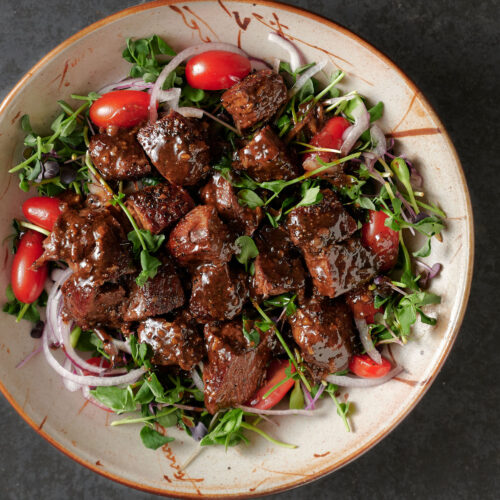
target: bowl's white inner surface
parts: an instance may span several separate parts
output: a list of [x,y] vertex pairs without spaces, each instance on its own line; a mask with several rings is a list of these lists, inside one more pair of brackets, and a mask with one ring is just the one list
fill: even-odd
[[[115,417],[89,404],[85,406],[81,394],[66,391],[59,376],[47,365],[41,354],[21,369],[13,368],[40,342],[30,338],[28,322],[16,324],[14,318],[3,314],[0,332],[0,380],[17,404],[36,425],[43,425],[43,432],[72,454],[103,471],[139,486],[184,494],[233,495],[247,493],[261,493],[301,481],[344,463],[394,426],[418,398],[452,340],[467,286],[471,252],[470,210],[463,180],[453,152],[444,136],[429,129],[438,128],[426,105],[398,71],[368,48],[343,32],[293,12],[247,3],[224,2],[225,9],[217,2],[187,2],[171,8],[165,5],[118,19],[86,35],[62,50],[33,75],[11,100],[0,117],[1,203],[0,234],[10,235],[12,218],[21,215],[21,202],[26,196],[17,187],[17,179],[6,171],[19,160],[23,137],[18,118],[27,112],[36,131],[46,129],[57,112],[56,99],[70,100],[70,93],[84,94],[125,76],[130,66],[121,57],[126,38],[160,34],[177,50],[207,39],[235,43],[240,38],[242,48],[250,54],[271,61],[274,56],[286,59],[286,53],[266,41],[267,34],[279,24],[285,35],[295,37],[295,42],[309,61],[328,60],[327,75],[338,67],[348,73],[341,86],[346,90],[357,89],[374,103],[381,99],[386,105],[382,126],[386,132],[426,129],[425,134],[397,139],[396,149],[411,158],[424,176],[426,196],[440,205],[449,216],[443,244],[435,241],[429,263],[440,262],[445,266],[441,274],[433,283],[432,290],[442,296],[442,304],[428,311],[439,315],[439,322],[434,328],[419,324],[411,343],[403,349],[393,348],[394,357],[406,370],[400,377],[413,382],[392,381],[381,387],[343,391],[342,395],[354,403],[356,411],[351,419],[354,432],[347,433],[330,400],[323,400],[316,417],[289,417],[277,419],[279,426],[264,424],[264,428],[278,439],[299,445],[295,451],[276,447],[254,435],[249,446],[239,446],[226,452],[221,448],[208,448],[192,463],[184,475],[177,469],[196,449],[194,442],[182,432],[173,433],[178,440],[171,444],[171,452],[146,450],[139,441],[139,426],[109,427]],[[0,274],[0,289],[4,289],[9,281],[10,256]]]

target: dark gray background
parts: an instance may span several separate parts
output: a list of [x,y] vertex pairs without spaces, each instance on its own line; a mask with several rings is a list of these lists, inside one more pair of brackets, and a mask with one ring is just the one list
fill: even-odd
[[[499,47],[500,1],[437,0],[433,1],[405,0],[334,0],[288,0],[290,4],[300,6],[338,22],[360,35],[387,54],[410,76],[435,108],[449,132],[461,158],[470,188],[475,217],[476,245],[475,274],[468,310],[458,340],[437,380],[411,415],[378,446],[347,467],[315,483],[272,498],[370,498],[374,499],[427,498],[498,498],[500,488],[499,473],[499,447],[498,348],[499,304],[496,287],[498,279],[497,262],[500,244],[498,219],[500,136],[497,99],[500,70]],[[132,490],[101,477],[68,459],[29,428],[4,399],[0,398],[1,445],[0,450],[0,497],[11,499],[147,499],[150,495]],[[132,0],[0,0],[0,98],[4,97],[21,76],[43,55],[78,30],[103,17],[138,2]]]

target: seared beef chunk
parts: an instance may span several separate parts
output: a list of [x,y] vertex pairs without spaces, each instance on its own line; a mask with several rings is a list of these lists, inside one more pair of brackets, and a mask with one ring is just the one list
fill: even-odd
[[159,365],[169,366],[170,365],[178,365],[182,369],[188,371],[201,361],[204,352],[203,339],[196,329],[196,327],[185,313],[181,313],[175,317],[174,321],[169,321],[163,318],[154,318],[150,317],[141,323],[138,328],[138,336],[139,342],[151,345],[153,352],[152,362]]
[[[375,295],[368,284],[365,284],[349,292],[345,296],[345,300],[356,318],[364,319],[369,324],[374,322],[374,312],[375,308],[374,303]],[[381,287],[376,289],[379,294],[381,289],[383,294],[383,287]],[[392,292],[394,290],[388,289]]]
[[138,140],[156,168],[167,180],[174,184],[184,186],[194,185],[207,176],[210,170],[210,155],[203,123],[194,119],[185,118],[173,110],[153,124],[148,124],[141,128],[137,135]]
[[68,322],[72,320],[77,324],[84,329],[91,329],[99,325],[114,327],[119,329],[123,321],[121,310],[126,301],[126,291],[124,287],[118,284],[108,283],[100,285],[96,284],[91,278],[78,278],[73,273],[65,282],[61,288],[64,300],[63,315]]
[[124,180],[137,179],[151,173],[151,167],[140,145],[136,139],[136,129],[119,129],[115,127],[110,127],[106,133],[96,134],[90,138],[89,153],[95,166],[106,180]]
[[287,101],[287,90],[285,85],[281,76],[267,69],[252,73],[241,81],[223,93],[221,99],[224,107],[232,116],[237,127],[241,130],[251,127],[260,122],[266,122],[274,116],[278,110]]
[[321,299],[316,298],[308,301],[297,310],[288,320],[291,326],[294,339],[301,351],[302,356],[310,366],[315,377],[320,378],[325,375],[346,369],[353,353],[354,333],[352,316],[349,309],[345,303],[339,300]]
[[319,204],[308,206],[299,207],[291,211],[288,216],[287,223],[288,230],[293,243],[304,251],[313,253],[317,253],[322,249],[333,243],[339,242],[351,236],[357,229],[357,223],[348,213],[343,207],[341,203],[333,192],[328,189],[322,190],[323,198]]
[[292,129],[287,133],[285,141],[287,144],[301,132],[305,135],[306,143],[316,134],[320,131],[324,123],[324,109],[322,104],[314,104],[312,100],[299,105],[298,110],[298,121]]
[[209,183],[203,187],[200,193],[205,204],[214,206],[222,220],[224,220],[230,227],[234,231],[241,234],[252,235],[262,219],[263,215],[261,208],[250,209],[239,204],[238,199],[230,182],[223,177],[220,173],[215,173]]
[[233,167],[237,170],[241,170],[247,172],[249,176],[258,182],[262,182],[274,180],[288,180],[296,177],[300,175],[300,166],[291,159],[284,144],[268,125],[255,134],[255,136],[239,152],[239,162],[234,162]]
[[199,205],[183,217],[171,232],[168,243],[168,247],[171,253],[181,265],[185,266],[205,263],[228,262],[233,252],[232,238],[227,228],[219,218],[214,207],[206,205]]
[[45,251],[35,264],[39,265],[50,260],[55,261],[60,260],[65,261],[74,272],[77,277],[86,278],[91,276],[96,284],[100,284],[106,281],[114,281],[122,275],[133,271],[130,244],[127,240],[127,229],[117,218],[117,213],[112,206],[106,209],[96,209],[86,208],[81,210],[67,209],[58,218],[53,230],[44,242]]
[[320,294],[333,298],[353,289],[372,278],[376,274],[375,261],[375,256],[363,247],[359,239],[351,238],[342,243],[331,245],[321,250],[317,253],[304,252],[305,260],[315,286]]
[[171,226],[187,213],[194,207],[194,202],[188,193],[180,187],[167,183],[162,183],[157,185],[144,188],[128,196],[126,204],[139,226],[156,234],[161,233]]
[[252,284],[254,294],[265,297],[272,296],[291,291],[303,294],[305,283],[305,273],[301,261],[294,248],[286,231],[282,227],[274,228],[267,226],[258,232],[255,241],[260,253],[254,261],[255,271]]
[[237,275],[230,271],[226,263],[219,264],[208,264],[198,267],[193,274],[192,292],[189,307],[191,314],[200,322],[219,320],[232,319],[241,312],[244,303],[247,297],[248,292],[244,276]]
[[131,278],[129,302],[123,316],[126,321],[136,321],[144,319],[151,316],[166,314],[174,309],[181,307],[184,303],[185,298],[180,279],[171,261],[167,258],[163,256],[163,263],[158,269],[156,276],[147,280],[144,286],[140,287],[136,284],[135,280]]
[[234,321],[221,324],[217,323],[206,324],[204,332],[206,348],[208,353],[208,364],[205,365],[203,375],[205,399],[205,406],[209,412],[213,414],[221,408],[226,408],[245,403],[261,385],[265,378],[267,365],[270,358],[270,351],[267,340],[268,333],[259,332],[261,339],[257,347],[249,345],[243,334],[241,321]]

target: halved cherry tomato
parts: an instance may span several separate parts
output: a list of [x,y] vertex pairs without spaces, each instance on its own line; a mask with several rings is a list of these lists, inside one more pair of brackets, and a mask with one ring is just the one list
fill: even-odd
[[383,312],[383,308],[375,308],[374,303],[374,296],[372,291],[365,286],[346,295],[346,301],[350,308],[355,318],[365,320],[368,325],[374,323],[374,315],[380,312]]
[[52,232],[52,230],[57,219],[60,214],[60,201],[56,198],[39,196],[41,197],[34,197],[30,198],[23,203],[22,208],[23,213],[28,221]]
[[45,236],[38,232],[29,230],[22,236],[16,253],[14,257],[11,273],[11,282],[13,293],[18,300],[24,303],[31,303],[38,299],[44,288],[44,284],[47,277],[47,266],[44,265],[37,269],[33,269],[32,265],[42,254],[44,250],[42,244]]
[[115,126],[120,127],[132,127],[138,124],[147,118],[150,99],[150,95],[142,91],[128,90],[119,90],[104,94],[104,95],[92,104],[89,111],[92,122],[99,127]]
[[[342,138],[344,131],[352,124],[347,120],[340,116],[335,116],[326,122],[323,128],[311,139],[310,144],[317,147],[333,149],[339,150],[343,144]],[[332,152],[316,152],[314,153],[307,153],[305,156],[304,161],[318,157],[324,162],[328,162],[332,161],[336,158],[337,154]],[[319,164],[315,167],[318,168]]]
[[[266,398],[263,397],[266,393],[280,382],[287,378],[286,370],[289,366],[291,362],[288,360],[279,360],[275,359],[271,363],[268,369],[266,381],[262,387],[256,391],[253,397],[249,400],[248,405],[259,409],[269,409],[276,405],[289,391],[293,387],[295,382],[293,378],[287,380],[277,388]],[[293,364],[291,366],[291,373],[295,373],[295,368]]]
[[380,365],[376,363],[366,354],[354,355],[349,364],[349,370],[357,376],[365,378],[379,378],[385,376],[391,369],[391,363],[386,359],[382,357],[382,362]]
[[362,226],[361,233],[362,244],[370,249],[373,253],[377,255],[379,260],[379,270],[386,271],[392,268],[395,264],[397,260],[399,247],[399,236],[398,232],[386,226],[385,221],[388,217],[383,211],[370,211],[369,221]]
[[239,54],[231,52],[215,50],[204,52],[191,58],[186,65],[185,73],[187,81],[191,87],[206,90],[220,90],[229,88],[249,74],[251,70],[251,65],[249,59]]
[[[111,367],[110,363],[107,359],[102,357],[97,356],[87,359],[86,362],[94,366],[99,367],[106,368],[106,369]],[[95,376],[96,374],[87,370],[83,369],[82,370],[83,374],[87,376]]]

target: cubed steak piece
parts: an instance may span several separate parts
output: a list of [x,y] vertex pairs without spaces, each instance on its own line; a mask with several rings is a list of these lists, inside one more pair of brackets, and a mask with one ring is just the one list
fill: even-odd
[[139,143],[137,142],[135,129],[121,129],[114,127],[110,128],[104,133],[97,134],[91,137],[89,147],[89,153],[95,166],[106,180],[131,180],[146,176],[151,173],[151,167],[147,158]]
[[275,228],[266,226],[257,233],[255,240],[259,253],[254,262],[255,271],[252,282],[252,288],[255,295],[266,297],[294,291],[301,295],[304,293],[305,281],[305,272],[299,255],[292,243],[286,230],[281,227]]
[[66,321],[73,321],[83,329],[86,330],[91,329],[97,326],[108,326],[119,329],[123,322],[123,318],[121,310],[126,301],[127,290],[121,285],[113,283],[105,283],[101,285],[96,284],[91,278],[77,278],[73,273],[64,283],[61,288],[63,299],[63,316]]
[[139,342],[149,344],[153,350],[152,363],[165,366],[177,365],[182,369],[187,371],[191,370],[194,366],[202,360],[204,352],[204,345],[202,337],[196,329],[196,325],[191,321],[187,314],[181,313],[171,321],[161,318],[157,318],[151,317],[140,323],[137,331]]
[[233,163],[233,168],[240,171],[246,172],[250,177],[258,182],[262,182],[274,180],[288,180],[299,176],[302,168],[291,158],[284,144],[268,125],[258,132],[255,135],[238,153],[239,161]]
[[248,290],[246,284],[246,276],[240,275],[230,271],[226,263],[218,264],[206,264],[199,267],[193,272],[192,291],[189,306],[189,311],[197,321],[202,322],[221,320],[230,320],[240,313],[248,294]]
[[202,188],[200,192],[201,197],[205,204],[214,206],[222,220],[235,232],[241,234],[252,235],[260,223],[263,217],[263,213],[260,207],[253,209],[240,205],[230,181],[226,179],[219,173],[215,173],[209,183]]
[[301,354],[310,367],[315,377],[320,379],[329,374],[346,369],[354,349],[355,332],[351,313],[348,307],[343,301],[320,298],[314,298],[309,300],[296,310],[294,315],[287,317],[292,329],[293,338],[301,350]]
[[131,212],[133,217],[140,227],[150,231],[154,234],[158,234],[166,230],[180,219],[195,206],[191,196],[181,187],[167,183],[161,183],[154,186],[150,186],[142,189],[128,196],[125,203]]
[[270,349],[267,341],[268,333],[260,332],[260,343],[256,346],[250,345],[243,335],[241,320],[224,323],[211,323],[206,325],[204,331],[205,340],[208,356],[208,362],[204,368],[203,374],[205,401],[205,406],[212,415],[220,409],[242,404],[249,400],[254,393],[262,384],[266,375],[266,370],[270,357]]
[[114,281],[123,275],[134,271],[130,244],[127,240],[127,229],[118,219],[119,213],[112,207],[108,208],[85,208],[81,210],[67,209],[58,218],[51,233],[44,241],[44,252],[35,265],[40,265],[47,261],[54,261],[63,260],[74,272],[76,277],[85,278],[91,276],[96,284],[100,284],[106,281]]
[[204,263],[228,262],[234,252],[233,239],[228,229],[219,218],[214,207],[207,205],[199,205],[182,218],[170,233],[168,244],[170,252],[182,266],[196,265]]
[[282,77],[278,74],[268,69],[265,69],[252,73],[223,93],[221,99],[224,107],[231,115],[237,127],[241,130],[247,129],[255,125],[260,122],[264,123],[270,120],[287,100],[287,90]]
[[333,298],[355,288],[375,276],[376,272],[376,257],[362,246],[359,238],[350,238],[344,242],[328,246],[317,253],[304,252],[304,257],[315,286],[319,294]]
[[289,213],[287,220],[287,226],[292,242],[303,251],[317,253],[322,249],[330,245],[344,240],[350,237],[357,229],[357,223],[344,208],[334,193],[330,189],[325,189],[321,191],[323,198],[321,202],[317,204],[308,206],[303,206],[296,208]]
[[133,278],[131,277],[129,301],[123,315],[124,319],[129,322],[142,320],[148,317],[166,314],[175,309],[183,306],[185,299],[184,291],[179,277],[173,264],[168,257],[162,257],[162,264],[158,269],[157,274],[152,278],[148,279],[142,287],[139,287]]
[[184,186],[195,185],[210,173],[210,154],[205,129],[203,123],[194,119],[186,118],[174,111],[169,112],[153,124],[148,124],[141,128],[137,135],[138,140],[160,174],[173,184]]

